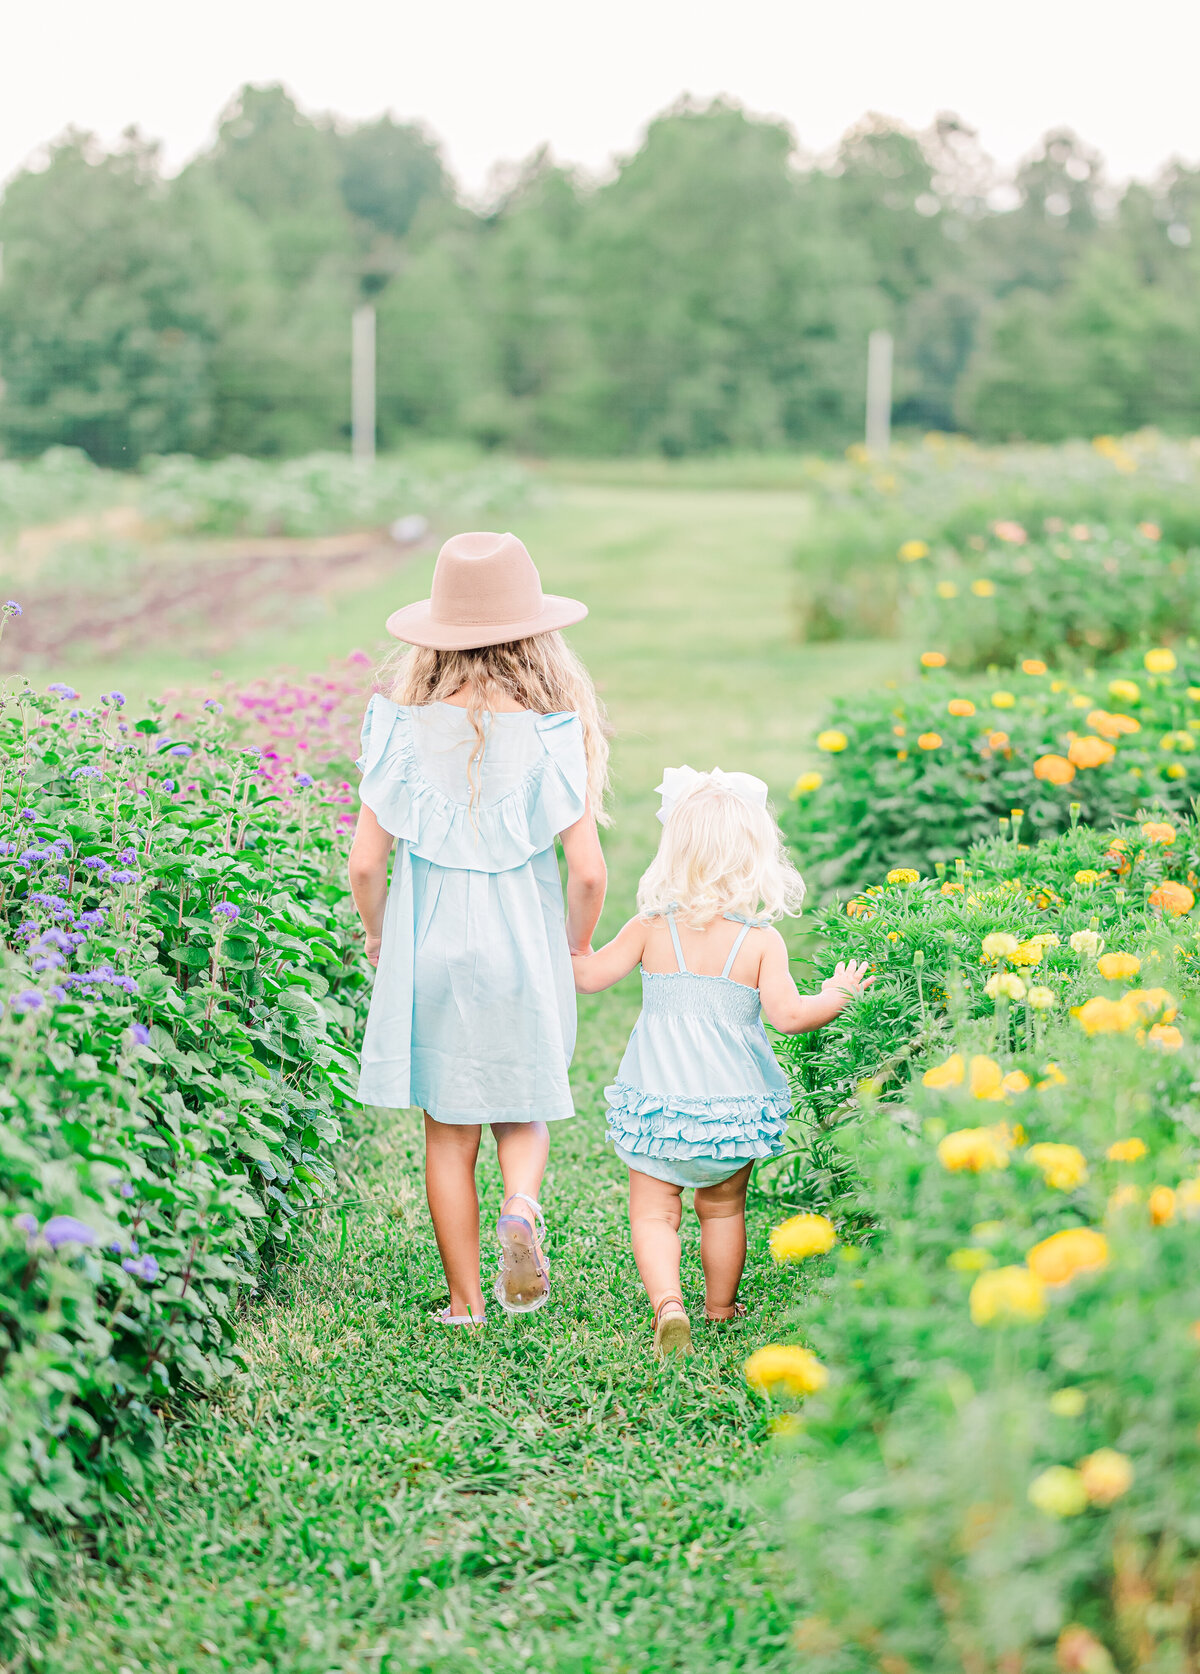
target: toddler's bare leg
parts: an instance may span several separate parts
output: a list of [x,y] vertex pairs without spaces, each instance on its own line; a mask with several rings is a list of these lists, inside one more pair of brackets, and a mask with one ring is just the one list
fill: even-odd
[[630,1169],[629,1211],[632,1247],[639,1273],[653,1309],[657,1310],[665,1296],[680,1296],[680,1245],[679,1232],[682,1210],[682,1188]]
[[478,1201],[475,1180],[475,1167],[481,1136],[481,1125],[445,1125],[424,1112],[426,1147],[426,1191],[437,1243],[450,1292],[450,1315],[483,1317],[484,1307],[480,1278]]
[[504,1185],[505,1213],[519,1216],[533,1226],[534,1216],[528,1205],[520,1200],[509,1202],[514,1193],[522,1193],[538,1202],[548,1157],[549,1145],[548,1125],[543,1122],[505,1122],[491,1124]]
[[700,1223],[702,1264],[706,1289],[706,1312],[712,1318],[729,1318],[733,1316],[736,1297],[746,1258],[745,1206],[748,1184],[753,1166],[751,1162],[727,1180],[717,1185],[695,1189],[694,1206]]

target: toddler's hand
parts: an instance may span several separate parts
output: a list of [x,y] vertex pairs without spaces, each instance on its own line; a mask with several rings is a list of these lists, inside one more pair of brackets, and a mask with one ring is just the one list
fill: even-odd
[[373,967],[377,967],[379,962],[381,950],[381,937],[368,936],[365,940],[365,955],[369,964]]
[[836,991],[845,995],[848,1000],[856,999],[875,982],[875,976],[871,973],[867,962],[851,960],[847,962],[838,962],[832,975],[823,982],[822,991]]

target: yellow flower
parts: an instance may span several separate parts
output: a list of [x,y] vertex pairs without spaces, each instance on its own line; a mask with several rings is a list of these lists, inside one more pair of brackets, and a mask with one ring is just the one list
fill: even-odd
[[949,896],[958,893],[963,893],[964,885],[960,882],[951,880],[942,883],[940,887],[940,893],[944,896]]
[[940,1065],[930,1068],[923,1075],[923,1085],[938,1089],[962,1085],[965,1077],[965,1063],[961,1054],[954,1053]]
[[1062,785],[1070,782],[1075,776],[1075,767],[1069,759],[1057,753],[1042,754],[1035,762],[1033,770],[1036,778],[1047,783]]
[[1104,946],[1104,941],[1095,930],[1079,930],[1072,934],[1068,943],[1074,952],[1095,959]]
[[1144,659],[1144,666],[1150,673],[1161,674],[1173,672],[1177,666],[1177,661],[1173,652],[1168,647],[1152,649],[1146,652]]
[[913,562],[927,557],[930,550],[926,542],[918,539],[909,539],[902,543],[898,550],[898,557],[905,562]]
[[1056,1288],[1067,1285],[1077,1276],[1098,1272],[1107,1266],[1109,1255],[1107,1239],[1093,1228],[1075,1227],[1053,1234],[1030,1249],[1026,1259],[1029,1268],[1045,1286]]
[[1051,1412],[1058,1416],[1069,1418],[1080,1417],[1086,1408],[1086,1396],[1084,1391],[1076,1387],[1068,1386],[1054,1392],[1050,1397],[1047,1404]]
[[1001,730],[991,730],[987,735],[987,744],[990,750],[997,751],[1008,749],[1010,745],[1010,738],[1008,733]]
[[1150,843],[1168,847],[1174,844],[1177,834],[1175,828],[1167,822],[1146,821],[1142,824],[1140,829],[1143,835]]
[[1053,1008],[1056,1003],[1056,997],[1052,989],[1043,985],[1034,985],[1029,989],[1027,997],[1028,1004],[1036,1011],[1046,1011]]
[[1055,1465],[1042,1472],[1029,1486],[1028,1499],[1037,1509],[1057,1518],[1074,1517],[1086,1509],[1088,1498],[1080,1473],[1066,1466]]
[[1179,1183],[1176,1193],[1176,1207],[1186,1220],[1194,1220],[1200,1212],[1200,1176]]
[[1166,775],[1169,779],[1176,780],[1186,777],[1187,769],[1184,764],[1176,762],[1170,764],[1166,769]]
[[1089,769],[1104,765],[1115,757],[1115,748],[1109,741],[1093,735],[1084,735],[1072,741],[1068,749],[1068,760],[1078,768]]
[[1108,1219],[1135,1205],[1141,1201],[1141,1190],[1135,1185],[1127,1183],[1119,1186],[1110,1194],[1106,1207]]
[[1141,961],[1129,953],[1111,952],[1103,955],[1096,961],[1099,974],[1107,980],[1126,980],[1136,976],[1141,967]]
[[1015,706],[1016,699],[1014,694],[1005,690],[998,690],[991,695],[991,703],[993,707],[1000,709],[1009,709]]
[[971,581],[971,592],[979,597],[990,597],[994,595],[996,590],[995,583],[987,577],[981,577]]
[[1009,1148],[1001,1129],[997,1127],[963,1128],[946,1135],[937,1146],[938,1159],[947,1171],[980,1173],[1006,1168],[1009,1162]]
[[887,873],[887,883],[892,884],[906,885],[918,882],[920,873],[914,868],[895,868]]
[[1022,661],[1021,668],[1024,673],[1031,676],[1041,676],[1047,672],[1047,665],[1040,660],[1031,658]]
[[948,580],[938,581],[935,587],[936,595],[944,600],[950,600],[956,597],[958,593],[957,585],[953,582]]
[[920,735],[917,740],[918,745],[922,750],[931,751],[940,747],[943,741],[938,733],[930,731]]
[[1040,963],[1043,955],[1043,945],[1035,939],[1030,939],[1020,943],[1011,956],[1012,963],[1022,968],[1034,967]]
[[1008,958],[1015,954],[1021,944],[1016,936],[1007,932],[993,932],[983,938],[981,945],[982,956],[986,959]]
[[1140,689],[1136,682],[1126,679],[1115,679],[1109,684],[1108,691],[1110,696],[1118,701],[1128,703],[1137,703],[1140,698]]
[[1149,905],[1160,909],[1173,916],[1178,917],[1190,912],[1195,904],[1195,897],[1191,889],[1185,885],[1168,879],[1158,886],[1148,897]]
[[[1004,1092],[1008,1094],[1020,1094],[1026,1092],[1031,1085],[1029,1077],[1023,1071],[1016,1070],[1008,1072],[1003,1078],[1002,1087]],[[1015,1143],[1021,1143],[1023,1135],[1014,1134]]]
[[946,1263],[955,1271],[977,1273],[995,1266],[995,1258],[986,1250],[972,1246],[953,1250]]
[[796,781],[790,793],[790,799],[795,800],[804,795],[810,794],[818,789],[823,782],[823,775],[815,770],[800,775]]
[[1172,1223],[1176,1214],[1176,1193],[1172,1188],[1158,1184],[1149,1193],[1148,1205],[1151,1221],[1154,1226],[1162,1226]]
[[1111,1033],[1124,1032],[1133,1026],[1136,1020],[1135,1011],[1122,1001],[1114,1001],[1101,996],[1095,996],[1074,1011],[1080,1025],[1089,1036],[1101,1033]]
[[1019,1002],[1026,997],[1026,985],[1021,977],[1011,972],[993,974],[985,984],[985,994],[990,998],[1004,997],[1015,1002]]
[[832,1221],[822,1214],[805,1213],[794,1216],[772,1229],[769,1242],[771,1256],[778,1262],[803,1260],[809,1256],[827,1252],[836,1240],[836,1232]]
[[960,717],[968,717],[974,715],[976,711],[974,703],[968,699],[951,699],[947,705],[948,712],[953,716]]
[[945,655],[938,651],[927,651],[922,653],[919,660],[922,666],[928,668],[939,668],[946,665],[947,659]]
[[845,733],[836,729],[827,729],[818,734],[816,741],[817,748],[823,751],[831,753],[839,753],[847,748],[849,740]]
[[1148,1033],[1148,1040],[1150,1044],[1160,1050],[1172,1052],[1181,1049],[1183,1042],[1183,1037],[1179,1029],[1173,1026],[1159,1023],[1152,1026]]
[[1091,1503],[1106,1506],[1112,1503],[1128,1491],[1134,1481],[1134,1470],[1131,1462],[1127,1456],[1110,1448],[1101,1448],[1080,1461],[1079,1472],[1087,1498]]
[[760,1393],[769,1396],[789,1396],[798,1397],[817,1392],[828,1383],[828,1369],[807,1349],[792,1345],[768,1344],[755,1351],[744,1364],[744,1373],[749,1384]]
[[1172,1023],[1179,1010],[1173,996],[1163,987],[1156,988],[1129,990],[1122,998],[1122,1003],[1138,1016],[1145,1018],[1155,1017],[1162,1023]]
[[972,1286],[969,1297],[970,1317],[976,1326],[1015,1321],[1035,1321],[1046,1313],[1044,1287],[1039,1277],[1024,1266],[1011,1265],[982,1272]]
[[1107,1150],[1106,1155],[1109,1161],[1135,1163],[1147,1154],[1147,1147],[1140,1138],[1132,1137],[1127,1139],[1113,1142]]
[[971,1095],[978,1100],[995,1100],[1003,1097],[1002,1083],[1003,1079],[999,1064],[992,1058],[981,1055],[972,1057],[968,1070],[967,1082]]
[[1042,1172],[1046,1184],[1055,1189],[1066,1191],[1073,1190],[1087,1179],[1087,1164],[1082,1152],[1072,1145],[1052,1143],[1039,1143],[1030,1147],[1025,1156]]
[[1074,873],[1074,881],[1081,886],[1088,887],[1096,885],[1100,880],[1100,873],[1087,867]]

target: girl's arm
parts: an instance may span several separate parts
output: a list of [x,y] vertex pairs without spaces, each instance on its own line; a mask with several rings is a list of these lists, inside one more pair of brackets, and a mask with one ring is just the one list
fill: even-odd
[[615,938],[595,953],[581,954],[573,957],[573,963],[576,991],[582,993],[592,993],[610,987],[630,973],[640,962],[645,946],[647,925],[635,917],[625,925]]
[[786,943],[777,931],[772,930],[761,962],[759,988],[763,1009],[770,1024],[781,1033],[795,1034],[813,1031],[828,1023],[875,981],[865,962],[838,963],[832,976],[825,980],[818,996],[801,996],[790,973]]
[[603,906],[607,880],[606,868],[594,817],[589,806],[581,819],[559,834],[568,870],[567,897],[567,934],[571,954],[588,954],[591,950],[591,940]]
[[365,931],[367,959],[372,966],[378,966],[387,890],[388,859],[394,840],[392,835],[382,828],[371,809],[364,804],[361,808],[350,853],[348,867],[351,891]]

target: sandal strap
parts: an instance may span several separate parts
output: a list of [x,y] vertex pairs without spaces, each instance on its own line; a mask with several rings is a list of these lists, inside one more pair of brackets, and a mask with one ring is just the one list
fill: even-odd
[[517,1201],[525,1203],[532,1212],[535,1218],[535,1233],[540,1243],[544,1241],[546,1230],[543,1212],[540,1204],[527,1194],[518,1192],[510,1194],[503,1199],[501,1209],[502,1214],[508,1204]]
[[686,1314],[686,1308],[682,1296],[672,1293],[663,1297],[655,1309],[653,1315],[654,1324],[657,1325],[664,1310],[668,1304],[673,1303],[677,1304],[680,1312]]

